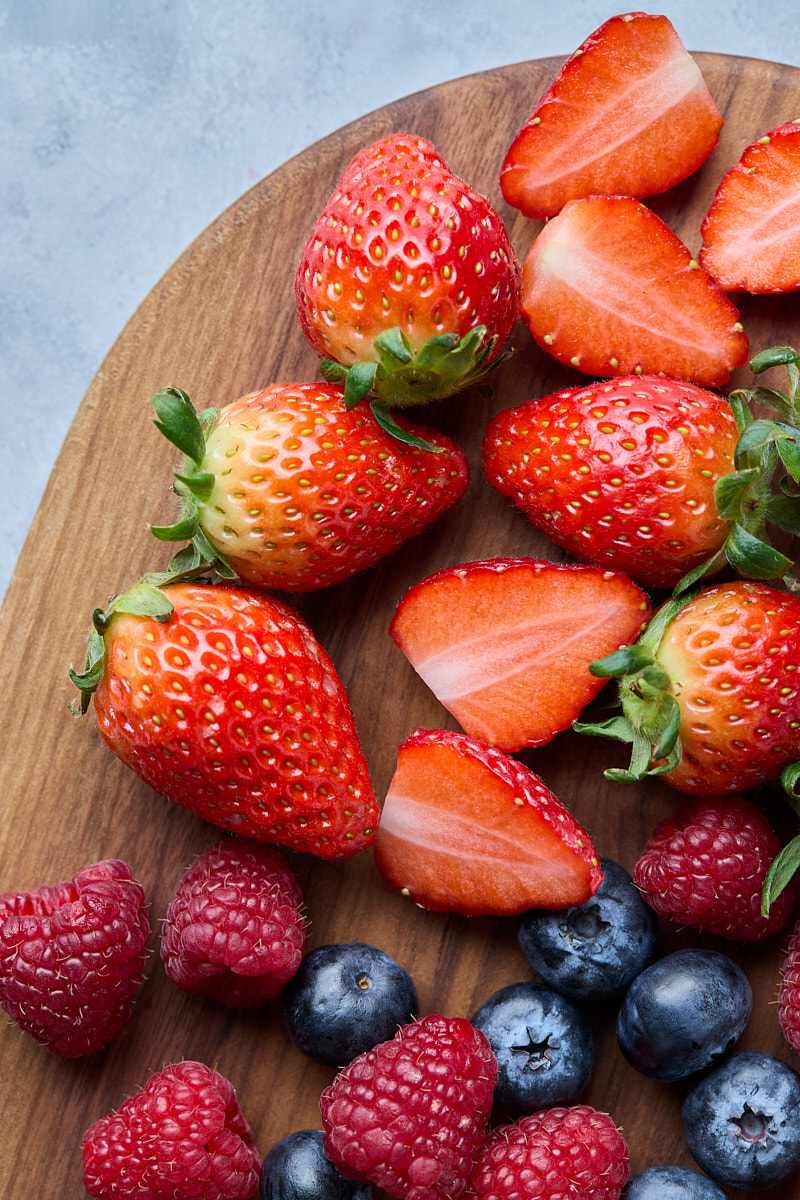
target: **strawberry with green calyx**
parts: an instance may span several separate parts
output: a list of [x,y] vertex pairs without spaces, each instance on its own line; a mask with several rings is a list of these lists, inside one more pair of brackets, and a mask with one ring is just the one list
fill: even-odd
[[391,420],[387,410],[444,398],[475,384],[497,363],[516,322],[519,309],[519,268],[503,222],[488,201],[451,172],[428,140],[399,132],[364,148],[354,156],[317,221],[305,247],[295,279],[298,318],[308,340],[323,361],[321,369],[325,380],[345,383],[345,402],[349,408],[371,395],[377,420]]
[[181,517],[173,525],[151,527],[157,539],[191,542],[174,564],[179,572],[204,565],[222,578],[239,578],[258,586],[288,591],[311,591],[343,581],[396,550],[405,540],[426,528],[463,496],[470,478],[463,451],[442,433],[424,428],[425,440],[417,437],[403,419],[404,443],[385,431],[367,408],[347,412],[340,386],[317,383],[273,386],[248,395],[223,408],[197,414],[185,392],[169,387],[152,397],[158,428],[185,456],[175,475],[175,489],[181,500]]
[[153,574],[94,613],[84,671],[69,674],[82,695],[76,713],[86,712],[93,697],[98,727],[106,745],[152,789],[222,829],[331,860],[349,857],[373,843],[379,813],[345,690],[330,659],[305,622],[289,606],[255,589],[188,582],[162,583],[164,577]]
[[780,777],[800,756],[800,598],[758,582],[738,580],[673,597],[658,610],[640,641],[590,665],[590,670],[601,677],[618,679],[621,714],[601,723],[574,723],[575,730],[631,743],[632,751],[629,768],[607,770],[607,777],[627,783],[657,774],[680,791],[704,795],[730,794]]

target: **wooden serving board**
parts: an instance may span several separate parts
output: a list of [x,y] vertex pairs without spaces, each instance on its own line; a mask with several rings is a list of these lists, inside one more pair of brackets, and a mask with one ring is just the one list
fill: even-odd
[[[317,1097],[334,1073],[312,1063],[293,1047],[283,1027],[279,1002],[240,1014],[183,994],[165,977],[157,950],[159,926],[183,868],[219,836],[216,829],[151,792],[105,749],[92,717],[72,719],[67,667],[82,664],[90,612],[147,571],[164,567],[171,552],[148,535],[148,523],[168,521],[176,509],[170,491],[173,454],[151,424],[150,395],[166,384],[185,388],[199,408],[223,405],[262,385],[317,378],[317,364],[295,321],[293,273],[313,221],[355,150],[401,128],[428,137],[451,167],[497,205],[521,259],[541,226],[504,206],[497,181],[504,151],[562,61],[546,59],[490,71],[430,89],[374,112],[309,148],[246,193],[187,249],[133,316],[99,370],[68,433],[2,608],[0,634],[4,702],[0,754],[0,890],[22,890],[69,878],[84,865],[110,856],[128,860],[148,894],[153,931],[148,973],[131,1021],[104,1052],[73,1062],[53,1056],[7,1021],[0,1031],[0,1192],[8,1200],[52,1200],[83,1195],[80,1142],[84,1130],[169,1062],[196,1057],[233,1081],[262,1155],[289,1131],[320,1126]],[[520,325],[513,359],[495,374],[492,397],[474,391],[424,412],[425,419],[449,433],[468,452],[473,478],[464,503],[387,561],[333,589],[291,599],[331,654],[347,687],[377,793],[382,798],[394,770],[397,746],[417,727],[458,728],[411,669],[386,632],[396,604],[406,588],[439,567],[499,554],[563,559],[483,478],[478,450],[483,430],[494,411],[586,379],[542,354]],[[385,948],[410,970],[420,993],[422,1014],[469,1015],[500,986],[534,976],[517,945],[514,921],[426,913],[387,889],[368,853],[336,866],[294,855],[310,921],[310,947],[332,941],[366,940]],[[699,53],[696,58],[726,122],[718,149],[695,177],[649,203],[697,254],[701,222],[721,177],[753,139],[800,114],[800,70],[751,59]],[[605,781],[602,768],[624,759],[610,744],[567,733],[520,758],[543,778],[592,834],[599,850],[631,870],[654,823],[673,809],[680,797],[661,783],[625,787]],[[679,1118],[684,1086],[655,1084],[630,1069],[616,1048],[612,1012],[593,1012],[598,1052],[587,1101],[611,1113],[629,1140],[633,1170],[668,1162],[692,1166]],[[739,1045],[771,1051],[800,1068],[779,1030],[775,1001],[783,938],[761,949],[740,948],[663,925],[660,951],[701,943],[727,952],[747,969],[755,994],[754,1015]],[[798,340],[800,297],[739,297],[752,350]],[[783,837],[794,831],[777,797],[769,809]],[[796,1179],[772,1192],[776,1200],[798,1195]],[[732,383],[751,382],[745,369]]]

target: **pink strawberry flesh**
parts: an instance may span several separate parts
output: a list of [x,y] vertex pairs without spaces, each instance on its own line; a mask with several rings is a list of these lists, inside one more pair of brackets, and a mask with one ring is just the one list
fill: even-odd
[[568,200],[592,194],[624,194],[640,197],[663,192],[695,171],[714,150],[723,121],[698,68],[667,18],[638,12],[613,17],[591,35],[565,64],[510,147],[502,169],[501,186],[505,199],[531,218],[554,216]]
[[592,196],[569,202],[536,238],[523,268],[521,313],[536,342],[560,361],[585,373],[601,376],[651,373],[689,380],[703,387],[726,383],[732,370],[746,363],[749,347],[736,307],[692,258],[688,249],[657,215],[629,196]]
[[519,762],[466,735],[440,730],[418,730],[399,749],[397,767],[384,804],[375,845],[376,864],[387,882],[407,894],[422,908],[471,914],[511,915],[532,907],[561,908],[583,903],[592,896],[603,879],[593,841],[543,782]]
[[648,598],[625,574],[596,567],[558,564],[526,558],[510,559],[497,558],[444,569],[418,583],[401,599],[389,631],[424,681],[468,734],[507,751],[544,743],[569,726],[605,683],[587,670],[592,661],[636,640],[651,612]]

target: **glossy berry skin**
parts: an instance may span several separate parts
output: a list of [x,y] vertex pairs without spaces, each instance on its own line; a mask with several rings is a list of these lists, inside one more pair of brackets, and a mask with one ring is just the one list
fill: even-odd
[[463,1200],[502,1200],[510,1196],[529,1197],[544,1200],[575,1200],[578,1196],[601,1200],[617,1200],[630,1174],[628,1146],[611,1118],[587,1105],[545,1109],[521,1118],[514,1123],[495,1128],[478,1155]]
[[486,1035],[498,1064],[498,1079],[494,1097],[495,1111],[506,1120],[544,1108],[575,1103],[583,1095],[591,1074],[594,1050],[592,1032],[586,1015],[576,1004],[544,985],[531,982],[519,982],[503,988],[492,995],[470,1018],[471,1023]]
[[734,793],[778,777],[786,765],[800,756],[800,683],[797,666],[800,661],[800,598],[760,583],[741,580],[702,589],[669,624],[657,650],[657,659],[669,676],[680,711],[681,761],[663,779],[678,789],[692,794],[715,795]]
[[286,1136],[274,1145],[263,1160],[260,1175],[260,1200],[372,1200],[374,1190],[369,1186],[363,1187],[343,1176],[323,1153],[323,1132],[317,1130],[303,1130]]
[[657,921],[653,912],[643,901],[629,874],[614,860],[600,857],[603,880],[592,898],[583,904],[560,910],[532,909],[518,917],[517,930],[520,947],[533,968],[548,985],[561,993],[584,1001],[603,1002],[621,996],[632,981],[653,958],[657,941]]
[[[379,358],[374,339],[389,330],[400,329],[414,357],[430,339],[450,334],[461,340],[477,327],[484,327],[490,362],[511,334],[518,316],[519,270],[504,224],[489,202],[452,173],[428,140],[399,132],[361,149],[353,158],[318,219],[305,246],[296,275],[295,290],[299,322],[311,346],[321,356],[345,365]],[[393,406],[418,403],[448,395],[464,386],[463,375],[445,376],[411,371],[386,380],[379,398]]]
[[206,435],[204,456],[196,467],[197,474],[214,476],[208,497],[196,499],[199,528],[245,583],[290,592],[306,592],[339,583],[398,549],[404,541],[426,528],[463,496],[469,481],[468,463],[461,449],[442,433],[417,426],[412,432],[437,448],[436,452],[405,444],[382,430],[367,405],[346,411],[340,386],[322,383],[275,385],[248,395],[223,408]]
[[689,1147],[699,1166],[724,1187],[761,1189],[773,1186],[788,1178],[800,1167],[800,1077],[789,1065],[767,1053],[755,1051],[742,1051],[733,1054],[700,1079],[688,1094],[683,1105],[683,1122]]
[[356,1056],[393,1037],[399,1027],[415,1019],[419,1011],[419,1001],[415,985],[406,971],[387,952],[368,944],[355,942],[317,947],[307,954],[283,996],[283,1013],[286,1026],[295,1044],[315,1061],[338,1068],[347,1064]]
[[790,1046],[800,1053],[800,921],[795,926],[781,965],[778,998],[778,1016],[782,1031]]
[[169,978],[178,986],[193,994],[221,1001],[231,1007],[250,1007],[262,1004],[278,995],[300,966],[306,939],[301,890],[290,868],[271,846],[229,837],[211,846],[187,869],[168,908],[162,931],[160,954]]
[[677,1166],[657,1166],[643,1169],[633,1174],[621,1193],[621,1200],[727,1200],[727,1194],[709,1177],[689,1168]]
[[261,1161],[231,1082],[202,1063],[188,1060],[166,1066],[150,1078],[142,1090],[122,1102],[118,1109],[99,1119],[83,1136],[84,1184],[89,1195],[100,1200],[190,1200],[249,1200],[257,1186]]
[[378,809],[346,695],[331,660],[301,617],[285,604],[253,589],[194,584],[172,584],[162,590],[174,609],[167,621],[117,612],[106,633],[102,676],[93,697],[99,730],[110,749],[157,792],[225,830],[331,859],[348,857],[371,844],[377,823]]
[[634,881],[650,907],[683,926],[692,927],[735,942],[761,942],[779,932],[789,920],[795,901],[795,891],[790,883],[771,904],[767,917],[761,915],[761,896],[767,872],[781,845],[761,812],[743,796],[690,798],[654,828],[634,869]]
[[129,1019],[145,965],[150,924],[143,889],[123,860],[105,860],[83,868],[72,880],[26,892],[0,894],[0,1005],[21,1028],[54,1053],[70,1059],[92,1053],[106,1045]]
[[727,399],[694,385],[651,375],[625,377],[564,390],[498,413],[487,426],[482,447],[485,474],[496,489],[512,501],[551,541],[582,561],[621,570],[646,587],[672,588],[684,574],[713,555],[724,543],[730,524],[719,516],[713,492],[718,479],[733,471],[738,430]]
[[684,1078],[707,1067],[731,1049],[747,1025],[752,1009],[752,992],[746,976],[739,966],[726,956],[711,950],[687,949],[674,952],[656,961],[636,977],[624,997],[617,1016],[617,1040],[622,1053],[635,1069],[651,1078],[669,1082]]
[[463,1019],[432,1015],[400,1029],[394,1038],[355,1058],[322,1093],[320,1104],[325,1135],[324,1148],[329,1158],[350,1178],[371,1182],[399,1200],[441,1200],[461,1194],[484,1134],[491,1107],[498,1068],[486,1037]]

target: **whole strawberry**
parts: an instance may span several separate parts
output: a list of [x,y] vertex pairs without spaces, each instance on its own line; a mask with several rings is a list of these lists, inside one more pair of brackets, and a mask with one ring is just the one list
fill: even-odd
[[302,893],[294,875],[277,851],[262,843],[226,837],[198,856],[182,877],[166,914],[160,949],[166,972],[175,984],[192,994],[217,999],[232,1007],[258,1006],[277,996],[300,965],[306,941],[305,921],[301,911]]
[[781,846],[761,812],[742,796],[690,798],[671,816],[659,823],[653,831],[635,867],[633,879],[645,900],[657,912],[668,916],[681,925],[696,928],[735,942],[762,942],[783,928],[790,917],[795,899],[793,888],[788,887],[776,898],[767,915],[761,915],[762,892],[769,867]]
[[513,1123],[495,1128],[478,1154],[463,1200],[504,1200],[508,1197],[534,1197],[549,1200],[617,1200],[630,1175],[628,1146],[610,1116],[587,1105],[540,1110]]
[[800,686],[797,675],[800,658],[800,597],[754,581],[739,580],[687,593],[662,605],[639,641],[591,665],[594,674],[619,679],[622,715],[599,724],[576,723],[577,730],[632,742],[631,768],[605,772],[610,778],[626,781],[657,775],[681,791],[705,796],[736,793],[780,776],[800,754]]
[[85,712],[93,695],[98,727],[108,747],[155,791],[218,826],[260,841],[277,843],[327,859],[350,857],[373,842],[379,813],[345,690],[329,657],[300,616],[282,602],[254,589],[180,582],[158,587],[147,577],[94,615],[84,673],[69,673],[81,692],[80,710]]
[[558,392],[498,413],[487,426],[482,448],[485,472],[493,486],[516,505],[550,540],[581,560],[622,570],[644,586],[672,588],[685,574],[717,553],[726,541],[732,522],[721,515],[715,496],[717,484],[734,471],[734,456],[739,434],[730,402],[715,393],[663,377],[642,375],[625,377]]
[[800,1054],[800,920],[795,926],[781,966],[778,996],[778,1018],[786,1041]]
[[488,201],[453,174],[426,139],[400,132],[364,148],[355,155],[312,230],[297,270],[295,285],[298,316],[307,339],[322,359],[325,378],[346,379],[348,399],[355,403],[371,392],[381,405],[403,407],[451,395],[478,380],[497,357],[517,322],[519,299],[519,269],[503,223]]
[[434,1015],[401,1027],[394,1038],[355,1058],[322,1094],[320,1104],[325,1135],[324,1148],[328,1156],[348,1178],[372,1183],[400,1200],[451,1200],[462,1193],[490,1113],[498,1066],[485,1035],[464,1019]]
[[128,1020],[142,978],[150,927],[144,892],[125,862],[108,859],[83,868],[72,880],[32,891],[0,894],[0,1003],[17,1024],[54,1053],[71,1058],[91,1053],[106,1045]]
[[443,434],[402,423],[405,442],[385,431],[368,408],[347,411],[340,386],[321,384],[276,385],[245,396],[224,408],[197,416],[189,398],[180,389],[167,389],[152,397],[160,429],[185,455],[174,485],[181,498],[181,519],[173,526],[152,528],[161,540],[191,540],[196,559],[247,582],[286,591],[310,591],[338,583],[396,550],[405,540],[426,528],[463,496],[470,478],[465,454]]
[[201,1062],[184,1061],[166,1066],[150,1078],[143,1089],[91,1126],[83,1136],[84,1185],[88,1194],[101,1200],[248,1200],[259,1182],[260,1159],[249,1126],[242,1113],[233,1087],[227,1079]]

